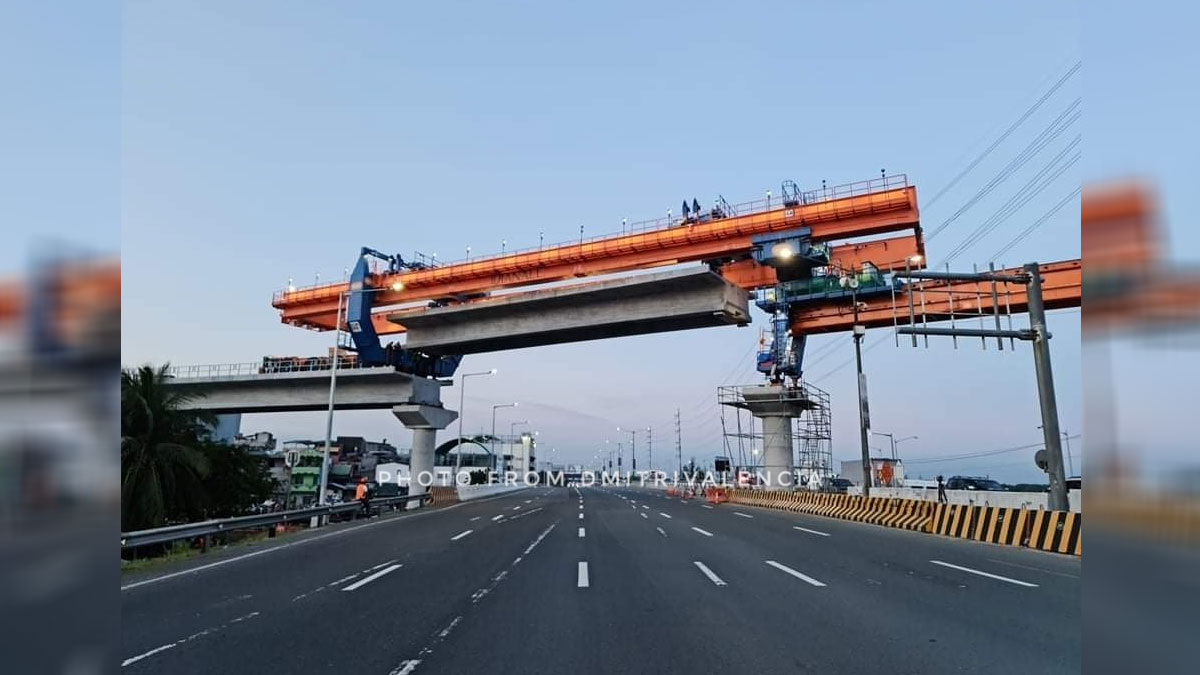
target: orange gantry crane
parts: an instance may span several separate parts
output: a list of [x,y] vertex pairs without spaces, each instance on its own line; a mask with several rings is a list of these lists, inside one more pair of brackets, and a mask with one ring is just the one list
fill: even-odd
[[[423,307],[488,302],[501,291],[506,299],[538,286],[693,262],[705,263],[729,282],[750,291],[760,291],[758,305],[773,314],[776,338],[849,330],[856,322],[870,327],[943,320],[954,316],[994,312],[1001,301],[1008,312],[1021,312],[1027,301],[1023,284],[1012,284],[995,297],[974,283],[949,280],[902,281],[888,272],[922,270],[926,259],[915,187],[901,174],[840,186],[802,192],[790,181],[784,183],[782,196],[731,206],[720,200],[708,210],[693,208],[683,216],[638,224],[619,234],[443,264],[417,263],[364,248],[350,281],[276,292],[273,301],[284,323],[316,330],[350,327],[361,356],[368,340],[405,331],[404,325],[385,318],[400,307],[421,313]],[[1078,306],[1081,300],[1081,260],[1043,264],[1041,272],[1047,309]],[[364,261],[367,254],[389,261],[387,270],[371,271]],[[852,278],[854,288],[836,288],[830,280]],[[908,302],[920,293],[924,302]],[[342,298],[349,299],[342,315]]]

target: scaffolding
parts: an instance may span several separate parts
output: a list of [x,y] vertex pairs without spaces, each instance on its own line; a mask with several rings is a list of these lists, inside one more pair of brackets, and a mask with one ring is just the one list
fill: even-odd
[[[793,465],[798,477],[798,485],[803,489],[822,489],[836,473],[833,467],[830,397],[828,393],[808,383],[800,382],[793,386],[781,386],[776,403],[803,409],[802,413],[796,417],[792,451]],[[763,436],[762,427],[750,411],[751,402],[747,400],[746,391],[760,390],[762,384],[722,386],[718,388],[718,402],[720,406],[724,449],[735,468],[747,470],[752,473],[762,465]],[[763,403],[762,397],[756,397],[753,403]]]

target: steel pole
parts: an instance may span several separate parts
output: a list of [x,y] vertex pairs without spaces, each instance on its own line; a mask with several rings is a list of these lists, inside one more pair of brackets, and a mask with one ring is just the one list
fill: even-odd
[[862,459],[863,483],[863,497],[869,496],[872,482],[869,443],[869,425],[866,384],[863,368],[861,343],[866,329],[858,324],[858,314],[857,291],[851,294],[854,307],[854,322],[853,337],[855,349],[859,404],[861,453]]
[[1050,488],[1048,505],[1051,510],[1066,511],[1069,507],[1065,480],[1063,456],[1055,391],[1048,340],[1051,336],[1046,327],[1045,311],[1038,263],[1029,263],[1023,266],[1029,276],[1027,300],[1031,329],[1034,333],[1033,348],[1039,398]]
[[347,291],[339,294],[334,335],[334,348],[332,357],[326,426],[323,450],[318,500],[318,505],[322,506],[327,503],[326,494],[329,470],[332,430],[335,401],[336,379],[338,360],[337,356],[342,320],[343,301],[347,296]]
[[[460,378],[460,401],[458,421],[458,440],[455,467],[455,480],[461,471],[461,464],[463,449],[463,422],[465,415],[465,410],[464,406],[465,398],[465,388],[466,372]],[[411,456],[410,458],[410,467],[411,465]]]
[[495,453],[496,416],[497,407],[493,406],[493,414],[491,436],[489,444],[491,447],[491,451],[497,474],[501,474],[501,463]]

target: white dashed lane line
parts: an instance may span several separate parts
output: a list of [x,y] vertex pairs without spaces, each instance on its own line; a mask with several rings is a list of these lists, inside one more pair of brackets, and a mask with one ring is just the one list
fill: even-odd
[[766,560],[766,564],[786,573],[805,582],[817,587],[823,587],[827,585],[818,580],[804,574],[787,566],[771,560]]
[[659,515],[665,518],[670,519],[673,517],[663,512],[659,512]]
[[578,537],[580,538],[584,538],[585,536],[585,528],[583,527],[579,527],[578,530]]
[[937,560],[931,560],[930,562],[937,565],[981,576],[1024,587],[1037,588],[1037,584],[1022,581],[982,571],[956,565]]
[[713,534],[700,528],[696,527],[692,527],[691,529],[705,536],[712,537]]
[[727,586],[726,582],[717,575],[709,568],[700,561],[694,561],[694,563],[707,578],[716,586]]
[[578,561],[577,576],[577,588],[589,588],[589,577],[588,562]]
[[472,529],[468,529],[452,537],[451,536],[451,541],[456,541],[461,539],[471,534],[473,531]]
[[493,521],[498,521],[504,518],[506,514],[500,514],[490,519]]
[[380,570],[377,572],[343,588],[342,592],[352,592],[402,567],[402,564],[394,564]]
[[733,512],[735,516],[736,515],[745,518],[753,518],[753,516],[751,515],[739,512]]
[[827,533],[826,533],[806,528],[798,526],[793,526],[793,530],[794,529],[816,535],[826,537],[831,536]]

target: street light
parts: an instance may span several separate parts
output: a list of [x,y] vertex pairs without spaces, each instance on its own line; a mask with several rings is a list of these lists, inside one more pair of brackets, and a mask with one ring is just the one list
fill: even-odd
[[[330,368],[330,383],[325,434],[322,457],[322,464],[320,478],[320,491],[318,497],[318,506],[327,504],[326,494],[329,470],[332,428],[334,414],[337,370],[338,370],[341,329],[343,321],[343,306],[348,304],[348,298],[351,293],[370,293],[388,290],[387,288],[352,288],[339,292],[334,335],[334,346]],[[289,278],[289,286],[292,284]]]
[[477,376],[492,375],[496,374],[497,369],[493,368],[492,370],[463,374],[460,378],[460,401],[458,421],[458,451],[456,455],[455,470],[456,479],[461,467],[463,435],[463,426],[465,414],[464,404],[465,400],[465,378]]
[[872,431],[872,435],[884,436],[888,437],[890,441],[892,458],[893,460],[897,460],[897,455],[896,446],[905,441],[910,440],[918,439],[918,436],[912,436],[896,439],[892,433],[885,433]]
[[[529,424],[528,420],[521,420],[510,423],[510,435],[508,440],[509,442],[508,444],[511,452],[512,446],[512,440],[515,435],[515,427],[522,425],[527,425]],[[504,457],[501,457],[501,461],[503,461]]]
[[[518,402],[514,402],[509,404],[496,404],[492,406],[492,430],[490,444],[493,458],[496,458],[495,452],[496,416],[496,410],[501,408],[514,407],[518,407]],[[502,463],[500,459],[496,459],[496,468],[498,473],[502,473]]]
[[637,469],[636,463],[635,440],[636,442],[636,429],[623,429],[617,426],[617,431],[631,434],[631,470],[636,473]]

